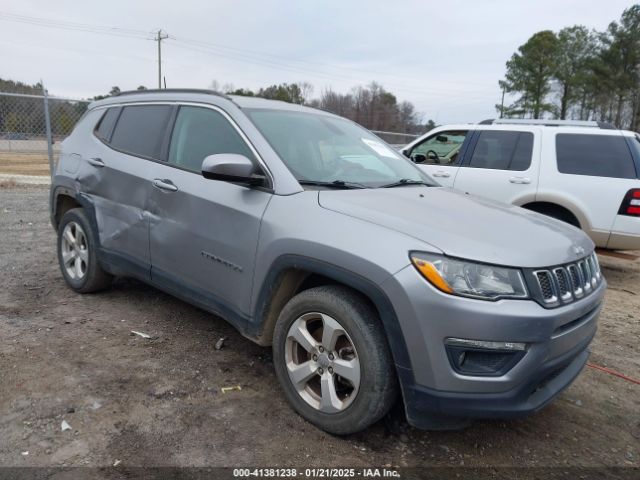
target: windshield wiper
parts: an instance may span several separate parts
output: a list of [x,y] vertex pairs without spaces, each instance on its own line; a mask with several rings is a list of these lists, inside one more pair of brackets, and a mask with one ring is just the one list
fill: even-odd
[[389,188],[401,186],[418,185],[423,185],[431,187],[433,185],[422,180],[415,180],[403,178],[399,181],[383,185],[377,188]]
[[351,182],[340,180],[336,180],[328,182],[324,181],[306,180],[298,180],[300,185],[321,186],[330,188],[343,189],[358,189],[369,188],[364,185],[359,183]]

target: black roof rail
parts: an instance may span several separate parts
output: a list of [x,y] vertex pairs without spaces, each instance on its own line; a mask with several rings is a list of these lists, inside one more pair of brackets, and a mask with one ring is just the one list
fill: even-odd
[[598,121],[597,123],[599,128],[602,129],[609,129],[616,130],[617,128],[615,126],[608,122],[602,122]]
[[166,89],[154,89],[136,90],[132,90],[120,92],[111,96],[116,97],[128,95],[154,93],[189,93],[206,94],[213,95],[225,98],[231,100],[229,96],[223,93],[218,92],[213,90],[203,89],[177,88],[170,88]]
[[494,123],[494,119],[486,119],[478,123],[480,125],[492,125]]

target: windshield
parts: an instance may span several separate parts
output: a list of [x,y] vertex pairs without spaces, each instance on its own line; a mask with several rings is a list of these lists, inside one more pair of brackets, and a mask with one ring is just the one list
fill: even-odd
[[322,183],[347,186],[352,185],[366,188],[377,187],[398,183],[403,185],[422,182],[431,185],[438,185],[402,155],[363,128],[347,120],[322,114],[262,109],[246,109],[245,111],[253,122],[300,183]]

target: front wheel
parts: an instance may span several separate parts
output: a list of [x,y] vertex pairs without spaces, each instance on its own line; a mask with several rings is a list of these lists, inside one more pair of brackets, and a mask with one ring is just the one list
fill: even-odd
[[273,355],[276,372],[288,400],[296,411],[312,423],[331,433],[343,435],[361,431],[381,418],[390,410],[397,396],[397,382],[388,345],[376,311],[363,297],[347,288],[339,286],[323,286],[307,290],[292,298],[283,309],[278,319],[274,332]]

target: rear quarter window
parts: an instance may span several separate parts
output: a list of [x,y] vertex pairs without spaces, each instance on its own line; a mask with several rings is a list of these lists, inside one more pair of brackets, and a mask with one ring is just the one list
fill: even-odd
[[121,109],[120,107],[113,107],[106,110],[101,118],[95,131],[96,135],[105,142],[109,142],[112,132]]
[[620,135],[557,134],[556,139],[556,149],[558,172],[566,174],[606,177],[613,178],[638,178],[631,153],[624,137]]
[[138,156],[160,160],[162,144],[173,106],[165,105],[139,105],[124,107],[119,117],[110,142],[110,146],[118,150]]

